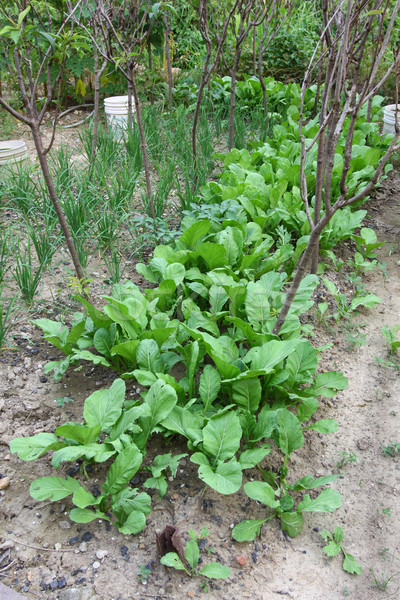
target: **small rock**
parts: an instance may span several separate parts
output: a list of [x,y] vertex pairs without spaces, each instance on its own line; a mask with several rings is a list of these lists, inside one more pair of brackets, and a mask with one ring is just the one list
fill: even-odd
[[82,542],[79,546],[80,553],[81,552],[86,552],[87,550],[87,544],[86,542]]
[[18,394],[18,392],[16,388],[15,387],[13,388],[9,388],[9,389],[4,391],[4,398],[9,398],[13,396]]
[[59,523],[59,527],[62,529],[67,529],[71,528],[71,524],[67,521],[60,521]]
[[62,546],[61,543],[57,542],[54,547],[55,547],[55,550],[61,550]]
[[193,598],[195,595],[196,594],[192,591],[188,591],[187,595],[189,596],[187,597]]
[[357,441],[357,446],[359,450],[365,450],[371,446],[369,438],[365,437],[363,437]]
[[87,531],[82,534],[81,539],[83,542],[87,542],[91,540],[93,538],[93,534]]
[[139,549],[144,550],[146,547],[147,546],[143,543],[140,543],[139,545]]
[[79,540],[79,536],[74,536],[69,539],[69,544],[71,545],[75,545]]
[[14,547],[14,542],[10,540],[3,542],[0,546],[0,550],[6,550]]
[[66,579],[64,576],[62,577],[58,580],[58,588],[61,589],[65,587],[66,583]]
[[174,589],[173,583],[172,582],[168,582],[165,586],[165,592],[166,594],[170,594],[173,593]]
[[108,551],[106,550],[100,550],[96,552],[96,557],[100,560],[104,559],[108,554]]
[[96,570],[100,567],[100,563],[97,561],[95,561],[92,566],[93,569]]
[[81,591],[77,588],[71,588],[61,591],[58,596],[60,600],[81,600]]
[[235,558],[236,562],[241,566],[242,566],[246,565],[247,561],[247,557],[246,556],[242,554],[239,554],[235,556]]

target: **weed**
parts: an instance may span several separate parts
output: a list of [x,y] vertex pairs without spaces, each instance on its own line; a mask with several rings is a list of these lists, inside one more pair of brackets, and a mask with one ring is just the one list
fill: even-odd
[[7,340],[7,336],[14,322],[13,318],[15,313],[13,309],[14,302],[16,297],[15,296],[6,304],[0,299],[0,354]]
[[336,466],[339,470],[348,464],[352,464],[357,462],[358,458],[357,454],[352,451],[347,452],[346,450],[343,450],[339,453],[340,459],[336,464]]
[[42,271],[44,267],[44,263],[41,263],[37,268],[35,273],[32,261],[31,244],[29,239],[26,248],[21,249],[21,241],[19,238],[14,248],[15,258],[15,269],[13,273],[13,276],[21,292],[22,298],[30,305],[32,302],[40,282]]
[[197,572],[196,569],[200,561],[200,550],[198,542],[205,538],[209,533],[207,529],[204,527],[199,536],[192,530],[189,530],[189,534],[190,538],[185,549],[185,558],[188,565],[189,565],[189,570],[185,565],[176,552],[169,552],[160,558],[160,562],[166,566],[171,567],[177,570],[182,570],[191,576],[197,576],[202,575],[208,578],[219,579],[224,579],[230,576],[230,568],[218,562],[214,562],[208,563],[202,566],[201,570]]
[[[384,507],[385,508],[377,509],[377,515],[378,517],[380,513],[381,514],[386,515],[390,517],[391,515],[391,509],[388,507]],[[380,504],[382,508],[383,506],[384,506],[382,502],[381,504]]]
[[389,443],[388,446],[382,445],[381,444],[381,449],[384,456],[388,456],[393,457],[397,454],[400,454],[400,443]]
[[324,541],[329,543],[322,549],[328,557],[336,557],[341,551],[344,556],[342,567],[344,571],[353,574],[362,574],[362,568],[360,564],[356,562],[353,556],[346,551],[342,543],[344,538],[344,533],[342,528],[338,525],[332,534],[329,530],[323,530],[320,534]]
[[66,396],[64,397],[59,397],[55,399],[55,400],[57,407],[64,407],[66,403],[73,403],[74,401],[73,399]]
[[89,297],[90,293],[90,283],[94,280],[90,278],[79,279],[74,276],[69,276],[66,278],[68,281],[68,287],[72,288],[74,294],[79,294],[77,295]]
[[397,354],[397,351],[400,346],[400,342],[398,338],[398,333],[400,329],[400,325],[397,324],[390,328],[388,325],[384,325],[381,329],[381,331],[385,338],[387,342],[388,351],[389,355],[393,355]]
[[391,555],[388,548],[385,548],[380,551],[380,555],[384,561],[384,567],[382,572],[380,576],[378,576],[373,568],[368,569],[372,575],[375,584],[377,588],[381,591],[386,591],[390,582],[396,577],[400,576],[400,570],[396,570],[393,574],[392,572],[394,560],[399,560],[394,551]]
[[146,566],[145,565],[141,564],[137,572],[137,576],[138,580],[142,585],[146,585],[147,583],[148,578],[152,573],[151,569],[150,569]]

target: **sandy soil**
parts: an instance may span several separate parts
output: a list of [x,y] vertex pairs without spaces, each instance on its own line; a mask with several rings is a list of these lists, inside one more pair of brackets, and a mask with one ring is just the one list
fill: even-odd
[[[0,492],[0,582],[32,599],[89,600],[125,600],[136,598],[201,598],[227,600],[246,598],[257,600],[288,598],[296,600],[372,600],[400,597],[400,536],[400,456],[384,456],[381,446],[400,441],[398,380],[400,370],[380,366],[375,358],[388,359],[386,343],[381,331],[381,326],[400,324],[400,179],[395,173],[382,187],[370,203],[369,225],[374,227],[379,238],[388,242],[379,252],[380,261],[386,263],[386,277],[377,269],[364,277],[367,288],[382,298],[381,304],[370,310],[362,310],[353,320],[364,326],[360,330],[365,336],[365,344],[351,349],[346,339],[347,333],[343,323],[316,326],[315,345],[334,342],[323,354],[320,366],[324,369],[340,369],[349,378],[349,388],[335,397],[321,402],[320,418],[336,418],[339,423],[338,433],[325,436],[311,432],[302,448],[293,454],[293,477],[309,474],[316,476],[340,472],[335,488],[343,494],[343,506],[331,515],[308,513],[304,530],[298,538],[290,539],[283,535],[276,520],[263,527],[260,538],[254,542],[239,544],[231,539],[231,528],[244,518],[260,518],[264,511],[241,491],[233,496],[224,497],[203,486],[196,476],[196,466],[184,459],[164,498],[160,500],[155,496],[145,530],[136,536],[124,536],[107,523],[96,521],[86,525],[73,524],[68,518],[68,500],[54,503],[38,502],[29,496],[29,484],[37,477],[56,474],[47,457],[29,463],[22,462],[10,453],[9,444],[13,438],[51,430],[68,420],[81,420],[83,400],[95,389],[109,386],[116,374],[86,365],[68,373],[61,382],[55,383],[43,373],[44,364],[58,352],[45,341],[29,321],[32,313],[15,323],[12,334],[17,349],[5,349],[0,359],[0,475],[10,479],[10,485]],[[205,563],[210,557],[231,567],[230,579],[209,583],[206,590],[201,588],[202,580],[166,570],[157,558],[156,535],[167,524],[177,525],[185,543],[189,528],[199,532],[205,525],[210,532],[201,555]],[[364,568],[360,576],[349,575],[342,570],[340,556],[329,560],[323,552],[324,543],[318,532],[326,528],[332,530],[339,524],[345,531],[345,547]],[[93,491],[104,480],[104,468],[99,464],[92,469],[89,486]],[[185,452],[184,445],[166,449],[163,441],[155,439],[150,454],[168,451]],[[79,466],[68,464],[60,469],[60,474],[73,473],[79,477]],[[147,565],[151,572],[143,584],[137,576],[141,565]],[[75,401],[58,408],[54,399],[67,395]],[[379,590],[370,569],[380,583],[389,578],[386,593]],[[344,452],[354,458],[338,467]],[[129,381],[127,394],[137,394],[136,386]],[[134,483],[139,486],[147,475],[139,473]],[[345,274],[331,273],[332,277],[343,283]],[[246,564],[239,565],[238,555],[245,556]],[[49,281],[41,289],[45,296]],[[246,470],[248,478],[257,475]]]

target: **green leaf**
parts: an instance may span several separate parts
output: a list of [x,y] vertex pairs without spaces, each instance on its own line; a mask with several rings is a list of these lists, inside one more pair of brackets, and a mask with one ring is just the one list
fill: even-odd
[[301,403],[298,409],[297,413],[297,417],[300,422],[304,422],[308,421],[317,410],[319,406],[319,403],[317,399],[313,397],[305,398]]
[[185,557],[193,571],[197,565],[199,561],[200,554],[199,549],[197,542],[193,539],[189,539],[185,549]]
[[200,239],[204,237],[208,232],[210,228],[211,224],[208,220],[200,221],[195,223],[188,228],[184,232],[181,236],[176,242],[176,247],[179,249],[185,249],[194,250]]
[[231,411],[211,419],[203,430],[203,445],[205,453],[211,456],[216,460],[223,461],[232,457],[239,448],[242,432],[239,417]]
[[271,447],[263,448],[255,448],[247,450],[241,453],[239,460],[242,470],[247,469],[255,467],[258,464],[271,452]]
[[78,423],[66,423],[55,430],[56,435],[71,439],[83,445],[96,440],[101,432],[100,426],[88,427],[82,424]]
[[194,442],[198,442],[202,440],[201,423],[197,418],[194,413],[187,409],[179,406],[174,406],[167,418],[161,421],[161,425],[170,431],[176,432]]
[[212,285],[209,291],[209,295],[210,311],[212,313],[217,313],[221,311],[224,305],[229,298],[228,294],[226,292],[222,286]]
[[201,465],[198,470],[199,478],[212,488],[218,492],[225,495],[231,494],[238,491],[242,483],[242,470],[240,465],[233,457],[229,462],[219,463],[215,471],[209,465]]
[[203,370],[202,374],[200,376],[199,391],[200,397],[204,405],[204,412],[207,412],[213,401],[217,398],[221,385],[221,378],[219,372],[214,368],[210,365],[206,365]]
[[73,504],[79,508],[83,509],[91,505],[96,505],[101,501],[101,497],[96,498],[94,495],[87,491],[84,487],[80,486],[74,493],[72,498]]
[[141,448],[145,444],[156,425],[168,417],[177,402],[177,395],[174,388],[159,378],[149,389],[145,397],[145,403],[149,406],[150,410],[149,416],[142,417],[138,420],[143,432],[139,444]]
[[337,479],[338,475],[334,474],[335,475],[329,475],[315,478],[315,479],[311,476],[306,476],[300,479],[294,484],[289,486],[290,489],[294,491],[299,491],[307,489],[313,489],[320,486],[325,485]]
[[336,394],[338,390],[343,390],[347,388],[348,384],[347,378],[340,372],[331,371],[333,372],[321,373],[317,374],[311,387],[304,390],[308,395],[316,396],[321,395],[327,397],[331,397]]
[[310,429],[312,429],[320,433],[326,433],[324,434],[336,432],[338,429],[338,422],[332,419],[322,419],[318,421],[317,422],[310,425]]
[[30,437],[12,439],[10,443],[10,449],[13,454],[16,453],[21,460],[30,461],[37,459],[49,450],[55,450],[64,445],[63,443],[58,440],[57,436],[51,433],[40,433]]
[[32,482],[30,486],[30,495],[36,500],[42,501],[48,499],[52,501],[58,501],[72,494],[81,487],[78,481],[69,476],[65,479],[55,476],[51,477],[41,477]]
[[167,481],[165,476],[161,475],[162,476],[152,477],[148,478],[143,484],[144,488],[156,489],[160,498],[164,497],[167,491],[168,487]]
[[135,474],[142,463],[143,457],[136,445],[132,444],[132,445],[124,449],[117,457],[109,469],[105,482],[103,485],[103,489],[106,494],[114,494],[120,490]]
[[279,502],[275,500],[275,491],[268,483],[259,481],[255,481],[253,482],[247,482],[244,486],[244,490],[247,495],[252,499],[256,500],[269,507],[274,508],[278,507]]
[[224,246],[220,244],[207,242],[203,242],[198,245],[195,252],[199,256],[205,261],[209,270],[212,270],[219,267],[225,267],[228,263],[228,259],[227,252]]
[[281,529],[286,532],[289,536],[293,538],[297,536],[301,533],[304,523],[304,519],[302,515],[297,512],[284,512],[278,515],[280,519],[281,523]]
[[276,424],[278,431],[278,443],[279,447],[285,456],[290,455],[295,450],[300,448],[304,442],[304,438],[300,422],[295,415],[286,409],[280,409],[276,411]]
[[168,567],[171,567],[177,570],[183,570],[187,572],[187,570],[177,554],[173,552],[170,552],[161,557],[160,562],[164,565]]
[[250,541],[254,540],[258,536],[260,535],[261,527],[265,523],[267,519],[261,519],[257,520],[244,520],[235,526],[232,531],[232,535],[235,540],[239,542]]
[[364,306],[368,308],[370,308],[381,302],[381,298],[373,294],[368,294],[364,296],[358,296],[352,300],[351,304],[350,305],[350,310],[354,310],[360,306]]
[[245,302],[245,306],[246,314],[251,325],[258,331],[263,329],[265,325],[271,317],[270,306],[266,292],[263,286],[257,283],[249,282],[247,286],[247,290]]
[[121,414],[123,404],[125,396],[125,385],[124,381],[120,379],[116,379],[109,389],[97,390],[86,399],[83,412],[85,420],[90,427],[100,426],[102,431],[106,430],[114,424]]
[[345,556],[342,567],[346,572],[353,574],[361,574],[362,572],[362,568],[360,564],[355,561],[354,557],[350,554],[346,552],[344,552]]
[[340,493],[335,490],[329,489],[324,489],[315,499],[311,499],[308,494],[305,495],[303,501],[299,503],[297,508],[298,512],[331,512],[335,510],[341,506],[341,497]]
[[111,357],[112,349],[114,345],[114,341],[115,335],[112,335],[111,328],[107,330],[108,329],[101,328],[96,331],[93,338],[94,347],[99,353],[103,355],[107,358]]
[[248,379],[241,381],[234,382],[232,385],[232,399],[235,404],[244,410],[254,414],[258,409],[261,398],[261,384],[258,378]]
[[157,343],[154,339],[145,339],[140,342],[137,351],[136,358],[139,365],[141,369],[155,373],[163,371],[162,366],[160,352]]
[[299,342],[297,338],[293,340],[272,340],[259,347],[253,348],[246,354],[245,361],[248,362],[251,360],[251,368],[256,370],[261,369],[265,370],[267,374],[273,371],[275,366],[277,365],[293,352],[296,348]]
[[217,562],[212,562],[205,565],[199,572],[199,574],[204,576],[210,579],[212,578],[217,579],[224,579],[230,576],[230,571],[229,567],[223,565]]
[[87,460],[93,459],[96,462],[103,462],[107,460],[115,454],[115,450],[104,444],[94,443],[90,443],[82,445],[65,446],[55,452],[52,459],[52,467],[59,468],[62,462],[67,461],[71,462],[83,457]]
[[316,352],[311,343],[305,340],[299,343],[296,348],[296,351],[289,355],[286,363],[285,368],[289,374],[289,378],[294,381],[303,383],[311,381],[312,376],[315,372],[317,367],[318,361]]
[[329,557],[335,557],[341,550],[341,545],[333,540],[331,540],[327,545],[323,547],[323,550],[325,554]]
[[138,510],[133,510],[128,516],[125,522],[121,526],[117,526],[119,531],[124,534],[131,534],[135,535],[142,531],[146,525],[146,518],[143,512]]
[[110,518],[102,512],[97,510],[94,512],[88,509],[84,508],[85,509],[77,508],[73,508],[70,512],[70,519],[75,522],[80,523],[88,523],[93,521],[96,519],[102,519],[110,522]]

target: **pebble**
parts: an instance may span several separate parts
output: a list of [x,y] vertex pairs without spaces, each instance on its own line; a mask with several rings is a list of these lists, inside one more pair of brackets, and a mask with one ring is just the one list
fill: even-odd
[[139,549],[144,550],[146,547],[147,546],[143,543],[140,543],[139,545]]
[[82,552],[86,552],[87,550],[87,544],[86,542],[82,542],[79,546],[79,551]]
[[174,589],[173,583],[172,582],[168,582],[165,586],[165,592],[166,594],[170,594],[173,593]]
[[94,570],[96,570],[100,567],[100,563],[97,561],[95,561],[92,566]]
[[3,542],[0,546],[0,550],[6,550],[14,547],[14,542],[10,540]]
[[106,550],[98,550],[96,553],[96,557],[100,560],[104,559],[108,554],[108,551]]
[[196,594],[192,591],[188,591],[188,597],[193,598],[195,595]]
[[57,542],[59,543],[56,543],[54,546],[56,551],[57,550],[61,550],[62,546],[61,543]]
[[236,562],[241,566],[242,566],[246,565],[247,561],[247,557],[246,556],[242,554],[239,554],[235,556],[235,558]]
[[59,527],[62,529],[67,529],[71,528],[71,524],[67,521],[60,521],[59,523]]

